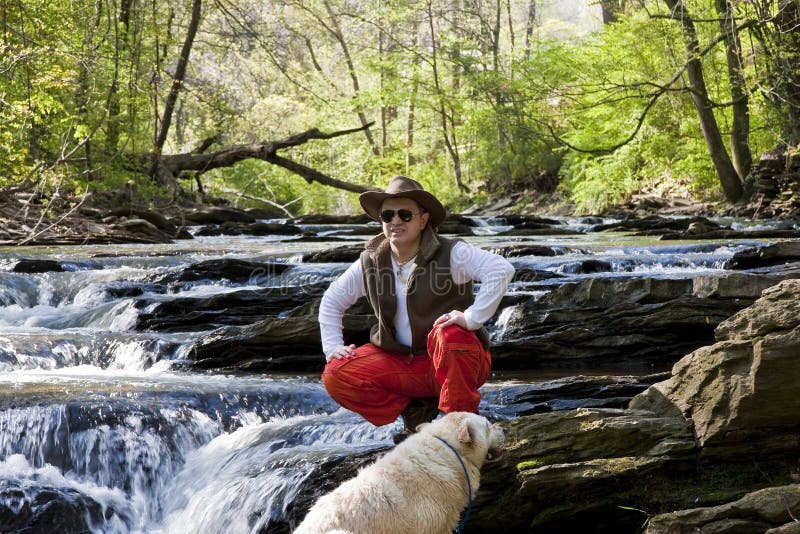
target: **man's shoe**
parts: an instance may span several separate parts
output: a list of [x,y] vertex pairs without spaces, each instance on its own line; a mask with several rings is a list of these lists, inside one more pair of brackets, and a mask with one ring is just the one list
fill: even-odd
[[403,431],[393,434],[392,438],[395,444],[399,444],[412,434],[416,432],[417,426],[431,421],[437,417],[439,412],[438,407],[439,398],[432,397],[430,398],[413,398],[401,415],[404,425]]

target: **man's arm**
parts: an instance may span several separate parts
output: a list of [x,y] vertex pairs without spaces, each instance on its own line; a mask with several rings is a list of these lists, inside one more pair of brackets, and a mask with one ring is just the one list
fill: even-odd
[[505,258],[460,241],[455,244],[451,251],[451,271],[454,281],[458,283],[465,283],[471,280],[480,282],[480,287],[475,296],[473,304],[465,310],[453,310],[448,317],[443,317],[437,320],[437,324],[441,321],[445,327],[450,324],[457,324],[470,330],[478,329],[494,314],[514,275],[515,269]]
[[320,327],[322,346],[327,362],[334,358],[340,358],[349,355],[354,347],[350,346],[344,346],[342,319],[346,310],[356,302],[360,297],[366,295],[365,291],[361,263],[357,260],[338,278],[332,282],[323,295],[320,305],[318,318]]

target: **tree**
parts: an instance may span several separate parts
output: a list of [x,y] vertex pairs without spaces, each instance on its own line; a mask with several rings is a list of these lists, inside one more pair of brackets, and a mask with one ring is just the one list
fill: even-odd
[[719,177],[726,199],[732,203],[739,201],[743,193],[743,186],[742,179],[738,174],[725,147],[713,109],[713,104],[708,95],[701,60],[701,52],[696,30],[693,19],[686,9],[683,0],[664,0],[671,12],[671,16],[680,23],[685,42],[687,57],[686,70],[692,97],[709,154]]
[[748,90],[744,73],[745,66],[742,51],[741,42],[735,16],[733,2],[729,0],[715,0],[715,7],[720,19],[720,26],[724,40],[731,98],[732,117],[733,117],[730,136],[731,157],[735,168],[740,178],[744,180],[749,173],[752,165],[752,157],[749,138],[750,134],[749,99]]
[[193,0],[190,20],[184,42],[178,60],[170,91],[167,97],[163,115],[161,120],[152,155],[152,162],[149,174],[161,185],[172,189],[176,187],[174,176],[169,170],[162,165],[161,157],[170,127],[175,106],[183,83],[193,44],[200,23],[202,0]]

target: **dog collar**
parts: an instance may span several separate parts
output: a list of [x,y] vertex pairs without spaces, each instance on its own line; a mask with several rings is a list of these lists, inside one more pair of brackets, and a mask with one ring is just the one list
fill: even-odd
[[434,436],[446,446],[454,453],[462,468],[467,482],[468,496],[468,503],[466,511],[456,527],[455,534],[461,534],[471,515],[472,501],[472,495],[470,478],[465,464],[461,456],[455,448],[448,442],[444,439],[438,436]]

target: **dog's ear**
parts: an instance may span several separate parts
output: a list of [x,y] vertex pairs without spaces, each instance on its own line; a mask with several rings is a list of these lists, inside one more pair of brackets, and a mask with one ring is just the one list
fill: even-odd
[[470,443],[473,441],[471,432],[472,432],[468,419],[465,419],[460,422],[457,438],[460,443]]

